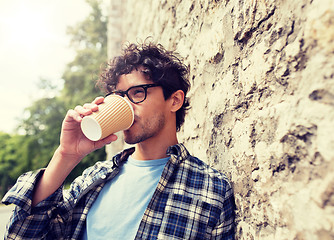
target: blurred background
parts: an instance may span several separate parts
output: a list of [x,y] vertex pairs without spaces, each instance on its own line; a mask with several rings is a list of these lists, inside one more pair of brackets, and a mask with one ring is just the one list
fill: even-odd
[[[93,0],[76,0],[70,1],[62,0],[54,2],[38,0],[16,0],[10,1],[0,0],[0,67],[1,71],[0,94],[1,109],[0,128],[0,198],[15,182],[17,177],[24,172],[46,166],[59,142],[60,127],[67,110],[79,104],[92,101],[101,92],[93,86],[98,77],[100,65],[107,61],[107,13],[103,1]],[[69,181],[86,167],[97,160],[105,158],[105,150],[101,149],[88,156],[69,179]]]
[[[107,61],[107,15],[105,2],[97,0],[64,0],[54,1],[32,0],[16,0],[10,1],[0,0],[0,100],[1,104],[0,133],[0,199],[9,188],[14,185],[18,176],[25,172],[46,166],[58,144],[61,124],[67,110],[79,104],[92,101],[96,96],[102,94],[94,86],[99,74],[100,65]],[[98,160],[106,159],[105,149],[103,148],[86,157],[83,161],[68,178],[67,183],[81,173],[83,169],[91,165]],[[0,236],[3,236],[6,223],[8,222],[13,206],[6,207],[2,206],[0,210]]]

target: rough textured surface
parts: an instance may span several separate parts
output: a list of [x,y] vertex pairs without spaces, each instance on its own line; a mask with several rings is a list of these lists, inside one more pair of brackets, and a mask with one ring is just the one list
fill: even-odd
[[122,12],[121,31],[122,40],[131,42],[144,39],[149,35],[169,49],[178,51],[190,68],[190,79],[192,86],[190,94],[192,108],[189,112],[179,136],[192,153],[228,175],[233,183],[237,206],[237,239],[289,239],[293,240],[310,239],[334,239],[334,33],[334,0],[267,1],[261,0],[244,1],[231,0],[217,1],[164,0],[160,1],[126,0],[120,8]]

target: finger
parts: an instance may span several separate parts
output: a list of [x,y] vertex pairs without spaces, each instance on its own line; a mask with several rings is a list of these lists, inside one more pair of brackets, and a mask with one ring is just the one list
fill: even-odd
[[114,134],[112,134],[107,137],[103,139],[98,141],[95,143],[96,149],[100,148],[117,140],[119,138]]
[[98,104],[96,105],[103,103],[104,101],[104,97],[100,96],[98,97],[96,97],[92,103],[94,104]]
[[75,107],[74,110],[81,115],[85,116],[91,114],[92,112],[92,110],[88,108],[83,108],[85,107],[79,105]]
[[83,108],[88,109],[90,109],[92,111],[97,111],[98,109],[98,105],[96,104],[91,103],[87,103],[83,105]]
[[69,117],[77,121],[81,121],[82,119],[79,113],[72,109],[70,109],[69,111],[68,109],[67,116],[68,117]]
[[117,135],[113,134],[110,135],[102,140],[107,143],[105,144],[110,144],[112,142],[116,141],[118,139]]

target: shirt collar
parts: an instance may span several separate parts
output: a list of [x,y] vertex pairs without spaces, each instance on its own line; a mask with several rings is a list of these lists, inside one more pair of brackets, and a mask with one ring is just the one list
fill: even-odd
[[[170,160],[174,163],[178,164],[189,157],[189,153],[188,151],[182,143],[181,143],[168,147],[166,153],[168,156],[172,156]],[[126,149],[122,152],[113,157],[114,168],[115,167],[119,167],[120,165],[121,164],[128,159],[129,155],[131,155],[135,150],[135,148],[133,146],[132,148]]]
[[170,156],[171,156],[171,160],[175,163],[178,164],[180,163],[189,157],[189,153],[188,151],[182,143],[180,143],[169,147],[167,150],[166,154]]

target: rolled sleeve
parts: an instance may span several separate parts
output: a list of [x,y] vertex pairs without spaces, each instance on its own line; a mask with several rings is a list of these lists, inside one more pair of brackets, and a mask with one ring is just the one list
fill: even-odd
[[2,200],[2,203],[7,204],[5,205],[13,204],[19,207],[23,210],[29,214],[31,213],[32,195],[33,196],[34,187],[36,183],[42,175],[44,171],[42,168],[41,170],[30,172],[24,174],[19,177],[16,183],[6,194]]
[[12,204],[17,205],[8,223],[7,228],[6,237],[9,239],[15,239],[19,236],[24,237],[27,239],[41,237],[45,234],[50,226],[49,224],[52,217],[52,213],[62,198],[62,186],[54,193],[34,207],[32,207],[32,199],[35,186],[45,170],[42,169],[37,171],[25,173],[19,177],[16,183],[6,194],[2,200],[3,203],[7,205]]

